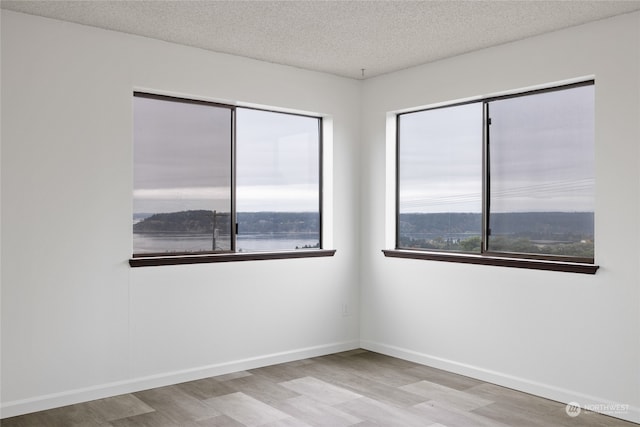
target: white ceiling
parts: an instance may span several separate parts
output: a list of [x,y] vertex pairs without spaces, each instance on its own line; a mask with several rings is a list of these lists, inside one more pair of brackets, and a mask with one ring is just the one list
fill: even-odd
[[640,9],[640,0],[626,1],[486,1],[482,0],[466,1],[244,1],[26,1],[2,0],[1,7],[5,9],[79,23],[236,55],[354,78],[362,78],[362,68],[366,78],[507,42]]

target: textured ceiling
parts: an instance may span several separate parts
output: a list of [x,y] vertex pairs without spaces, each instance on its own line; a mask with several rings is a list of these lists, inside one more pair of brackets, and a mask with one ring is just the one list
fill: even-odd
[[503,43],[640,9],[640,1],[367,1],[67,1],[16,1],[2,0],[1,7],[5,9],[79,23],[236,55],[354,78],[362,78],[362,68],[366,78]]

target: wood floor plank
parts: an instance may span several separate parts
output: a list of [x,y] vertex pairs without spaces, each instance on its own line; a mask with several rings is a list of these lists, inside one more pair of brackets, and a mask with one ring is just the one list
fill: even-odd
[[456,408],[450,405],[443,405],[436,401],[430,401],[414,406],[411,410],[425,417],[448,427],[517,427],[527,427],[522,424],[505,424],[497,420],[464,410]]
[[557,419],[558,417],[554,416],[550,418],[541,413],[536,413],[520,410],[516,407],[501,402],[497,402],[490,405],[485,406],[472,411],[473,413],[496,421],[511,426],[516,425],[524,427],[548,427],[550,422],[559,427],[562,421]]
[[554,410],[565,411],[565,405],[560,403],[522,392],[520,392],[493,384],[487,383],[480,384],[464,390],[467,393],[481,397],[491,401],[500,402],[501,405],[508,405],[513,411],[524,412],[539,415],[548,413]]
[[237,372],[231,373],[215,377],[218,381],[222,382],[236,379],[245,377],[253,375],[250,372],[246,371],[239,371]]
[[132,394],[128,394],[101,399],[89,402],[86,405],[90,408],[104,420],[111,421],[143,414],[155,411],[156,410],[145,403]]
[[374,363],[379,366],[397,369],[400,370],[415,367],[416,363],[405,360],[386,355],[379,353],[368,351],[364,351],[354,355],[353,359],[356,360],[360,359],[369,361]]
[[335,406],[342,410],[366,421],[372,422],[384,427],[421,427],[430,426],[436,422],[425,416],[389,404],[365,397],[357,398]]
[[260,375],[274,382],[278,383],[303,377],[307,375],[306,372],[307,367],[316,363],[308,359],[304,359],[306,360],[274,365],[250,370],[249,372],[254,375]]
[[214,417],[221,414],[212,407],[204,403],[200,400],[186,393],[176,386],[168,386],[135,393],[136,397],[167,417],[177,423],[181,423]]
[[143,414],[117,420],[112,423],[114,427],[183,427],[163,414],[158,412],[152,412],[150,413]]
[[279,420],[260,425],[260,427],[313,427],[302,420],[291,417]]
[[493,401],[438,384],[423,380],[413,384],[400,387],[400,389],[422,396],[430,400],[436,401],[442,404],[468,411],[482,407],[493,403]]
[[363,361],[358,360],[354,361],[353,360],[354,366],[353,372],[357,375],[361,376],[391,387],[401,387],[401,386],[414,383],[421,379],[402,369],[385,366],[381,366],[375,363],[368,361]]
[[307,376],[302,378],[281,383],[280,385],[322,403],[329,405],[334,405],[361,397],[362,396],[346,389],[315,378]]
[[297,393],[278,384],[259,374],[253,374],[253,375],[242,377],[227,381],[226,384],[237,392],[241,392],[268,404],[284,400],[298,396]]
[[196,421],[186,425],[183,427],[245,427],[243,424],[225,415],[221,415],[216,417]]
[[346,380],[341,384],[362,395],[394,406],[409,407],[423,402],[427,399],[419,395],[394,387],[389,386],[363,377],[355,377],[358,379],[352,380]]
[[221,381],[217,378],[207,378],[203,379],[179,384],[175,386],[184,392],[200,400],[204,400],[219,396],[236,392],[237,390],[227,384],[227,381]]
[[448,372],[428,366],[414,364],[413,366],[404,369],[404,372],[421,380],[425,380],[458,390],[464,390],[484,383],[483,381],[457,374]]
[[291,416],[267,404],[241,392],[234,393],[209,399],[205,401],[221,413],[239,422],[248,427],[252,427],[284,419]]
[[403,406],[411,406],[426,401],[422,397],[405,391],[395,387],[388,386],[379,382],[372,380],[362,373],[358,374],[347,368],[334,364],[317,363],[309,366],[307,370],[309,375],[327,382],[334,384],[362,395],[388,403]]
[[280,403],[277,408],[297,418],[302,420],[315,427],[349,427],[364,421],[343,411],[333,406],[327,405],[323,403],[305,396],[299,396]]
[[6,419],[0,421],[1,427],[108,427],[112,424],[102,419],[86,404],[76,404],[67,406]]

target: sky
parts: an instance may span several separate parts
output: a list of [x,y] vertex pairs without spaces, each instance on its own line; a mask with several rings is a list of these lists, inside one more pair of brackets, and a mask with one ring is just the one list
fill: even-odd
[[492,210],[497,212],[542,210],[569,211],[594,211],[594,199],[595,168],[594,159],[594,86],[583,86],[560,92],[549,92],[527,97],[514,98],[497,101],[490,104],[491,128],[491,156]]
[[237,114],[237,212],[275,211],[310,212],[319,211],[319,119],[315,118],[250,109],[239,108]]
[[[491,212],[571,211],[594,211],[594,86],[582,86],[572,89],[497,100],[489,103],[489,114],[491,118],[490,138]],[[426,212],[481,212],[483,128],[483,102],[401,115],[399,128],[400,136],[400,213]]]
[[482,104],[478,103],[401,115],[399,128],[400,138],[400,201],[401,213],[420,212],[481,212],[482,175]]
[[[231,204],[231,132],[232,110],[226,107],[169,101],[135,96],[134,104],[134,213],[154,213],[201,209],[229,212]],[[237,132],[236,141],[237,212],[273,211],[317,211],[319,207],[319,119],[243,108],[237,108],[236,113]]]
[[[490,116],[491,212],[552,211],[594,211],[594,163],[593,150],[594,86],[582,86],[572,89],[497,100],[489,103]],[[135,96],[134,104],[134,213],[173,212],[192,209],[231,211],[231,108],[192,103],[174,102]],[[399,129],[400,189],[400,212],[481,212],[483,123],[483,104],[480,102],[401,115]],[[319,119],[237,107],[236,161],[237,191],[237,212],[288,211],[306,212],[319,210]]]

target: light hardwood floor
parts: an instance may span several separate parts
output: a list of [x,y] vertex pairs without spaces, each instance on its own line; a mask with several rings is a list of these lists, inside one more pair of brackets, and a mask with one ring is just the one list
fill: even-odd
[[2,420],[1,427],[177,427],[196,427],[213,426],[236,427],[258,426],[267,427],[327,427],[366,426],[499,427],[605,426],[628,427],[639,425],[602,415],[583,411],[576,417],[568,417],[563,404],[477,380],[364,350],[346,352],[267,367],[83,403]]

